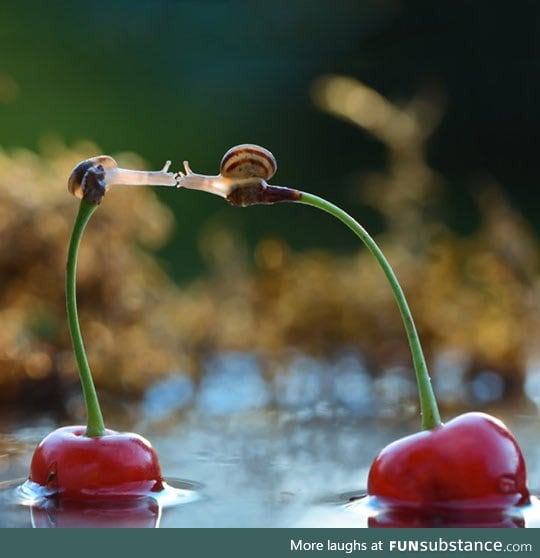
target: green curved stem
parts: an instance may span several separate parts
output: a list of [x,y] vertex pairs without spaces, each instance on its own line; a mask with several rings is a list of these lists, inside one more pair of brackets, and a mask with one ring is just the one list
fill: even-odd
[[376,259],[386,276],[394,295],[404,324],[410,347],[416,375],[422,418],[422,425],[425,430],[441,426],[441,421],[437,403],[433,390],[429,374],[413,318],[402,289],[389,263],[381,250],[369,234],[359,223],[343,210],[331,203],[317,196],[301,191],[298,202],[318,208],[332,215],[341,221],[359,237]]
[[98,205],[90,204],[82,199],[74,225],[70,241],[68,253],[66,275],[66,301],[68,324],[79,372],[87,413],[87,421],[86,436],[93,437],[103,436],[105,432],[105,426],[89,365],[86,354],[79,324],[76,297],[76,272],[78,251],[83,233],[88,222]]

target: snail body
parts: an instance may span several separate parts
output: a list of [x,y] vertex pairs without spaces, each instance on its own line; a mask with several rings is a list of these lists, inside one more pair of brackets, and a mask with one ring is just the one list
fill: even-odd
[[110,186],[114,184],[119,185],[144,185],[177,187],[176,174],[169,172],[170,162],[168,160],[160,171],[143,171],[119,168],[116,160],[107,155],[101,155],[81,162],[73,170],[68,181],[68,191],[76,197],[95,205],[99,204]]
[[296,190],[269,185],[266,181],[274,176],[277,170],[277,161],[270,151],[260,146],[252,144],[241,144],[228,150],[223,157],[220,166],[220,174],[212,176],[193,173],[188,162],[184,162],[185,173],[178,173],[178,186],[209,192],[224,197],[233,206],[243,206],[273,203],[297,198]]

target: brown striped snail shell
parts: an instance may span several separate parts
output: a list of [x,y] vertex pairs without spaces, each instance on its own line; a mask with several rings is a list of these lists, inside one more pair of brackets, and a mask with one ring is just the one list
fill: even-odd
[[230,149],[226,152],[222,159],[220,167],[220,172],[223,177],[235,179],[261,178],[268,181],[277,171],[277,163],[272,153],[268,150],[260,146],[252,144],[241,144]]
[[192,171],[188,162],[184,161],[184,172],[177,173],[177,186],[215,194],[225,198],[233,206],[246,206],[260,204],[270,204],[282,201],[298,201],[301,192],[293,189],[270,185],[266,182],[277,172],[277,163],[272,153],[268,150],[260,146],[252,144],[242,144],[231,148],[223,156],[220,167],[220,174],[216,176],[197,174]]

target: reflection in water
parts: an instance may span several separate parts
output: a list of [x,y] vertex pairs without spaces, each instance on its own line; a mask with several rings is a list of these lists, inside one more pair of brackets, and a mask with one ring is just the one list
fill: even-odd
[[374,528],[471,528],[475,527],[484,528],[521,528],[533,526],[534,518],[539,516],[538,501],[535,497],[531,497],[531,503],[525,506],[515,507],[510,507],[506,509],[486,509],[478,507],[460,508],[451,509],[438,507],[414,508],[407,508],[388,505],[376,498],[368,496],[358,497],[348,497],[344,495],[342,499],[349,499],[348,503],[342,506],[343,510],[354,515],[361,522],[367,521],[367,527]]
[[[164,484],[164,489],[158,493],[152,493],[147,496],[125,500],[99,500],[77,501],[56,496],[51,496],[47,489],[25,479],[18,479],[0,483],[0,526],[47,528],[103,528],[107,527],[130,528],[158,528],[165,509],[169,514],[185,504],[201,501],[201,484],[173,478]],[[179,522],[176,526],[182,526]]]
[[[24,480],[0,484],[0,527],[54,526],[92,524],[107,518],[112,525],[143,524],[164,528],[175,527],[334,527],[363,528],[401,523],[427,523],[428,519],[416,520],[365,506],[361,500],[350,501],[366,484],[370,463],[382,446],[417,429],[417,420],[406,421],[367,416],[345,403],[347,385],[360,385],[363,377],[354,360],[340,364],[337,384],[329,380],[328,370],[322,372],[322,382],[329,388],[324,394],[326,403],[339,389],[343,397],[338,405],[254,409],[217,416],[200,412],[196,405],[168,424],[150,423],[144,415],[131,427],[151,437],[160,456],[163,468],[169,475],[193,478],[204,483],[204,489],[191,483],[170,481],[182,503],[197,501],[189,505],[175,505],[178,500],[166,501],[160,496],[161,515],[155,516],[153,504],[129,512],[130,518],[122,517],[122,510],[81,510],[52,501],[39,509],[30,509],[39,501],[28,499],[24,506],[15,490]],[[0,450],[0,463],[5,463],[1,479],[26,476],[33,449],[43,435],[41,427],[31,431],[9,427],[12,436]],[[537,449],[538,416],[524,414],[517,420],[514,408],[497,413],[509,423],[525,452],[531,486],[535,489],[540,483],[540,453]],[[532,505],[506,516],[474,518],[474,524],[509,526],[540,527],[540,504],[534,498]],[[12,444],[21,437],[26,441],[22,444]],[[448,519],[457,523],[460,518],[452,517]]]
[[449,509],[435,508],[427,509],[397,508],[386,505],[376,498],[364,495],[359,496],[354,493],[346,493],[335,496],[325,497],[315,504],[315,501],[291,527],[352,528],[510,528],[540,527],[540,501],[534,495],[527,506],[513,507],[504,510],[484,509]]
[[49,499],[40,505],[34,505],[30,506],[32,527],[37,528],[108,528],[112,527],[125,528],[158,528],[161,516],[161,504],[152,498],[141,498],[123,502],[99,502],[87,503]]
[[520,511],[516,508],[506,511],[478,510],[471,511],[459,510],[434,512],[433,510],[413,511],[409,510],[389,509],[368,518],[368,527],[373,528],[470,528],[476,527],[487,528],[525,528],[525,519]]

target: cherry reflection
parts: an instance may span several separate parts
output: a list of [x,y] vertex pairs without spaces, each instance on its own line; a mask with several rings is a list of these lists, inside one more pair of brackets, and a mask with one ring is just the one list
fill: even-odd
[[31,520],[33,528],[158,528],[161,517],[161,504],[152,498],[138,498],[132,500],[113,502],[104,501],[96,502],[86,502],[58,499],[50,499],[38,505],[31,505]]
[[419,510],[388,508],[368,518],[368,528],[375,528],[525,528],[525,519],[518,509],[514,508],[506,510],[485,510],[481,509],[467,510],[463,509],[459,510],[437,510],[431,509]]

